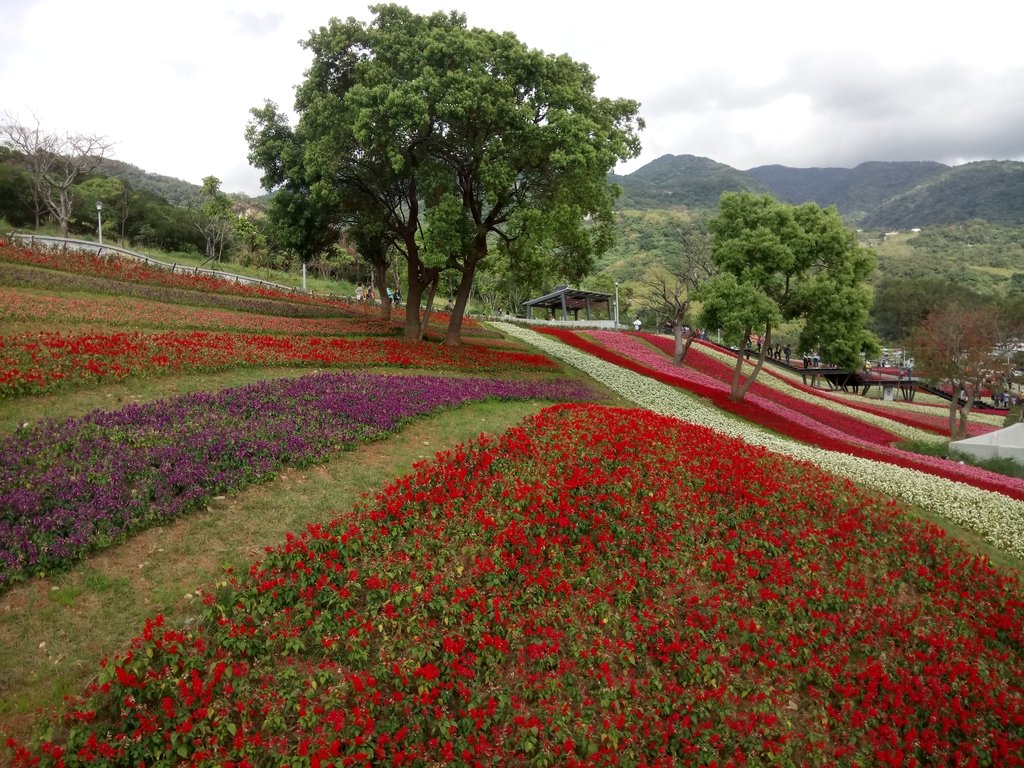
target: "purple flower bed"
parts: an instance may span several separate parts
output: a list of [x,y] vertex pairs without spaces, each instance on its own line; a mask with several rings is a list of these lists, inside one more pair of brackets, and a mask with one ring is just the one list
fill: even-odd
[[197,509],[214,496],[269,479],[285,466],[304,467],[396,430],[407,419],[440,409],[491,398],[572,401],[593,399],[593,391],[576,382],[521,382],[486,379],[339,373],[324,373],[293,379],[278,379],[212,393],[197,393],[108,412],[98,410],[76,420],[42,422],[0,442],[0,591],[34,573],[63,569],[89,552],[138,531]]

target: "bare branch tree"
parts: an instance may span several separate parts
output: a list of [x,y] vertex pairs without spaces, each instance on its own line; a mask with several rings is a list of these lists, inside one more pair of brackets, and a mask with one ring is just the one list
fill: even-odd
[[658,315],[657,325],[667,324],[671,326],[675,340],[673,360],[678,364],[684,360],[697,331],[688,325],[687,320],[693,293],[716,271],[710,257],[710,242],[706,231],[696,226],[680,232],[681,251],[679,257],[650,269],[640,281],[644,289],[643,304]]
[[74,201],[73,187],[82,177],[96,168],[114,144],[104,137],[91,134],[57,134],[44,131],[37,117],[33,116],[34,125],[25,124],[6,112],[0,125],[0,140],[20,154],[22,163],[31,176],[36,207],[36,229],[40,226],[43,207],[56,219],[62,237],[66,237]]
[[983,387],[1007,378],[1009,364],[1004,351],[1013,333],[991,307],[968,307],[954,301],[941,305],[927,316],[911,333],[908,344],[913,352],[917,369],[920,374],[938,383],[945,383],[950,387],[949,428],[951,441],[963,439],[968,435],[967,428],[970,412]]

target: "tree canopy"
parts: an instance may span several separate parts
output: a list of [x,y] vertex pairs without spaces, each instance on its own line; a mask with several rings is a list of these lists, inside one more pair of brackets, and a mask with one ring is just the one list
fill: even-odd
[[712,260],[720,272],[705,283],[699,294],[703,304],[700,322],[707,329],[721,329],[726,341],[743,349],[754,333],[763,335],[760,355],[751,377],[741,383],[742,355],[736,360],[731,397],[741,400],[761,369],[771,342],[771,333],[783,321],[799,320],[803,323],[799,342],[802,350],[818,350],[822,358],[839,367],[857,367],[861,352],[877,349],[877,339],[866,329],[872,294],[863,282],[875,266],[871,252],[858,246],[855,233],[846,229],[834,208],[823,209],[816,204],[786,205],[769,196],[743,192],[722,194],[718,214],[710,221]]
[[951,395],[948,413],[950,439],[957,440],[966,438],[969,416],[976,399],[980,397],[984,386],[1000,390],[1012,379],[1012,352],[1021,331],[1019,308],[1012,305],[966,303],[955,299],[938,305],[912,329],[907,342],[914,356],[916,371],[936,384],[949,386]]
[[[333,19],[303,43],[315,57],[295,98],[299,124],[283,141],[278,118],[253,113],[266,129],[251,133],[252,159],[267,172],[265,187],[272,191],[300,170],[333,205],[332,214],[341,225],[379,221],[408,263],[407,337],[417,334],[420,299],[434,289],[441,273],[452,269],[460,276],[446,342],[459,344],[462,318],[477,269],[494,249],[517,261],[555,257],[563,276],[577,280],[590,270],[594,255],[609,246],[613,231],[612,207],[617,189],[606,176],[616,163],[639,154],[637,131],[644,127],[635,101],[596,97],[596,78],[586,64],[528,48],[513,35],[468,27],[461,13],[417,15],[398,5],[375,5],[372,23]],[[301,162],[282,162],[284,152],[275,152],[274,143],[301,148]]]
[[696,334],[696,329],[688,327],[691,321],[689,317],[691,302],[702,286],[714,273],[715,269],[710,256],[710,240],[704,222],[695,222],[677,229],[674,239],[677,246],[659,262],[652,264],[645,270],[638,283],[637,300],[642,311],[651,316],[658,327],[668,326],[672,329],[674,338],[674,361],[678,364],[682,362]]

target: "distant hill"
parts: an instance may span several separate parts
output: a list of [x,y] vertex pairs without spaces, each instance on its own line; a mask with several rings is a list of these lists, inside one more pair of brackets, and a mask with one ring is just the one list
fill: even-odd
[[689,155],[664,155],[630,174],[623,176],[612,174],[610,179],[622,187],[623,192],[619,202],[619,208],[640,210],[677,208],[682,207],[698,209],[716,207],[723,191],[747,190],[757,193],[766,193],[771,190],[749,174],[706,158]]
[[887,227],[902,229],[968,221],[976,219],[1007,226],[1024,227],[1024,163],[1011,161],[983,161],[952,167],[941,174],[922,181],[912,188],[889,198],[863,219],[862,225],[866,227]]
[[679,207],[714,209],[722,192],[747,190],[757,193],[767,193],[792,204],[814,202],[825,207],[833,204],[850,225],[868,228],[901,229],[982,220],[1009,226],[1024,226],[1024,163],[1016,161],[983,161],[953,167],[935,162],[866,162],[852,169],[836,168],[791,168],[779,165],[760,166],[744,172],[711,160],[690,155],[664,155],[629,175],[609,177],[624,189],[617,206],[624,210],[669,209]]
[[760,166],[746,172],[769,188],[777,198],[793,204],[814,202],[824,207],[834,205],[847,220],[858,221],[877,209],[890,199],[948,171],[951,167],[935,162],[865,162],[852,169],[836,168],[819,168],[797,169],[778,165]]
[[131,164],[117,160],[107,158],[102,161],[96,170],[101,174],[120,179],[130,185],[132,189],[154,193],[174,205],[181,205],[198,192],[200,187],[180,179],[148,172]]
[[[780,165],[765,165],[742,171],[704,157],[667,154],[626,175],[611,174],[608,178],[624,190],[616,206],[621,210],[715,210],[722,192],[744,190],[760,194],[770,194],[793,205],[812,201],[824,207],[834,205],[849,225],[863,228],[900,230],[981,220],[1010,227],[1024,227],[1024,161],[980,161],[952,167],[936,162],[865,162],[853,168],[793,168]],[[174,205],[184,204],[200,187],[173,177],[150,173],[123,161],[104,159],[97,171],[124,180],[136,189],[155,193]],[[245,195],[233,194],[234,199],[252,199]]]
[[[138,167],[125,162],[109,158],[102,160],[97,169],[99,173],[120,179],[126,182],[135,190],[153,193],[175,206],[183,205],[197,194],[202,187],[177,178],[148,172]],[[243,193],[228,193],[232,199],[244,201],[259,200]]]

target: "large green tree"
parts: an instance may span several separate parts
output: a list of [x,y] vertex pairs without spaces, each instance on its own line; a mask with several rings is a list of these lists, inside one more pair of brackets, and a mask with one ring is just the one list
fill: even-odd
[[872,294],[864,281],[876,264],[870,251],[858,245],[855,233],[845,227],[834,207],[823,209],[814,202],[792,207],[769,196],[742,192],[722,194],[717,215],[710,222],[712,260],[720,272],[705,283],[699,294],[703,302],[700,324],[709,329],[721,329],[726,341],[742,349],[755,333],[763,336],[760,353],[750,376],[742,380],[743,354],[737,356],[730,397],[741,401],[763,366],[774,330],[784,321],[801,321],[800,348],[818,350],[822,358],[839,367],[857,368],[862,351],[874,351],[879,344],[867,326]]
[[29,225],[34,221],[32,182],[30,175],[17,164],[17,157],[13,151],[0,144],[0,219],[5,219],[10,224],[17,227]]
[[476,271],[493,250],[500,249],[512,260],[529,260],[542,251],[560,260],[562,273],[578,279],[590,269],[593,256],[611,243],[614,190],[606,176],[617,162],[639,154],[637,103],[596,97],[596,78],[584,63],[530,49],[510,34],[469,28],[460,13],[417,15],[398,5],[375,5],[371,24],[333,19],[304,42],[315,56],[295,99],[300,121],[295,132],[304,147],[303,163],[319,184],[330,188],[342,216],[383,221],[408,264],[406,336],[420,335],[419,302],[435,289],[441,272],[454,269],[461,276],[445,343],[460,344],[462,320]]
[[883,339],[893,343],[902,343],[913,328],[919,324],[934,310],[954,295],[963,304],[978,304],[982,298],[963,286],[942,278],[920,277],[913,278],[885,277],[876,286],[871,314],[873,330]]
[[246,137],[250,147],[249,162],[263,171],[261,182],[265,189],[275,191],[267,207],[270,239],[276,249],[297,257],[304,263],[314,262],[340,241],[340,222],[335,202],[330,195],[313,190],[318,178],[309,170],[305,160],[305,146],[295,130],[288,124],[288,119],[273,102],[266,102],[263,107],[251,109],[252,118],[247,126]]
[[191,203],[189,209],[193,225],[205,240],[205,254],[208,261],[221,262],[225,248],[230,242],[234,231],[234,225],[237,218],[234,212],[231,198],[220,189],[221,181],[216,177],[207,175]]

